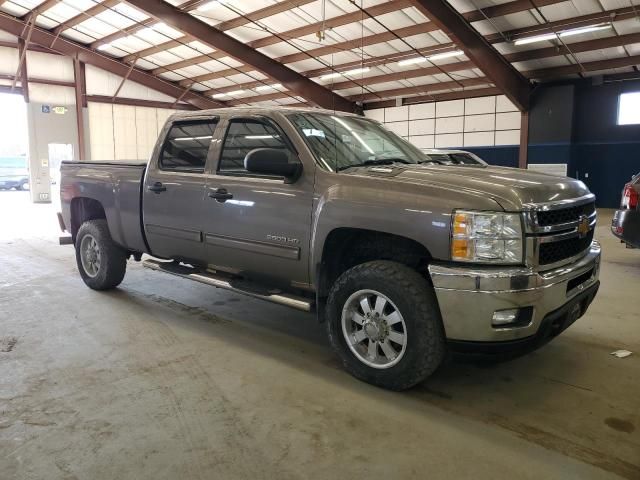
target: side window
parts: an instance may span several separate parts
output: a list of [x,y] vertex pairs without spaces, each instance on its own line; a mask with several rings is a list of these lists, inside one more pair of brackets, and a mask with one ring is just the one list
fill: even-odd
[[282,149],[290,152],[291,150],[282,135],[274,126],[255,119],[236,119],[230,121],[225,138],[220,158],[218,172],[243,174],[247,172],[244,166],[244,160],[248,152],[257,148],[269,148]]
[[168,133],[160,155],[159,166],[162,170],[193,172],[204,172],[208,151],[217,122],[217,118],[212,120],[183,122],[174,123]]

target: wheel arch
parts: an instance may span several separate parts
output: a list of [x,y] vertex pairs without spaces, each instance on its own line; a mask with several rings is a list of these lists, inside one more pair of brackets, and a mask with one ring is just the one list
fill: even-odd
[[91,220],[106,219],[106,213],[102,203],[95,199],[87,197],[76,197],[71,200],[70,206],[71,218],[71,232],[74,243],[78,231],[81,225],[85,222]]
[[[375,260],[386,260],[398,262],[418,271],[424,273],[432,257],[428,249],[417,241],[407,237],[386,232],[359,228],[339,227],[332,230],[327,236],[324,242],[321,256],[315,267],[315,277],[318,305],[322,304],[328,293],[331,286],[343,272],[359,264]],[[324,316],[320,315],[321,321]]]

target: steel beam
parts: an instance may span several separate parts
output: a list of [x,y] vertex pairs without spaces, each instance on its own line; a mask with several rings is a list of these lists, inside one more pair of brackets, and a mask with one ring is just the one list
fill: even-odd
[[116,97],[97,95],[86,95],[86,101],[91,102],[113,104],[157,108],[183,110],[197,110],[197,108],[189,104],[177,104],[174,102],[153,101],[121,97]]
[[519,168],[527,169],[528,165],[528,155],[529,133],[529,112],[522,112],[521,115],[520,141],[519,150]]
[[257,70],[285,86],[290,91],[323,108],[354,112],[358,110],[357,104],[351,102],[267,56],[253,49],[242,42],[232,37],[161,0],[127,0],[128,3],[161,21],[195,38],[213,48],[227,53],[231,57],[243,63],[254,66]]
[[[85,63],[90,64],[120,76],[124,77],[131,66],[120,61],[91,50],[87,47],[62,37],[58,37],[55,33],[35,26],[32,31],[31,42],[54,50],[69,57],[76,58]],[[177,99],[183,92],[183,88],[172,82],[155,77],[140,69],[133,69],[129,77],[130,80],[141,84]],[[21,20],[4,13],[0,13],[0,29],[21,38],[25,31],[26,23]],[[184,96],[184,100],[201,109],[220,107],[227,104],[203,96],[195,92],[190,92]]]
[[530,95],[530,83],[490,45],[484,37],[477,31],[445,0],[412,0],[416,7],[445,33],[463,50],[467,56],[498,88],[502,89],[505,95],[522,111],[526,111],[529,107]]
[[[456,100],[468,98],[472,98],[499,95],[503,92],[495,87],[488,87],[486,88],[482,88],[467,90],[461,90],[437,94],[424,95],[402,99],[402,105],[409,105],[421,103],[427,103],[441,101]],[[394,98],[393,100],[388,100],[368,103],[364,105],[364,109],[367,110],[379,108],[386,108],[399,106]]]
[[536,70],[528,71],[524,73],[527,78],[543,80],[557,79],[558,77],[563,76],[588,72],[601,71],[609,70],[619,68],[631,67],[640,65],[640,54],[634,56],[617,58],[583,63],[579,65],[575,64]]
[[12,89],[15,88],[15,83],[19,76],[20,81],[22,89],[22,92],[25,103],[29,103],[29,92],[28,71],[27,64],[26,53],[28,46],[27,42],[24,39],[20,38],[18,39],[19,49],[19,54],[21,61],[21,66],[18,67],[18,71],[13,81],[12,85]]
[[74,58],[73,61],[74,65],[75,95],[75,105],[77,125],[78,141],[79,152],[78,153],[78,159],[82,161],[86,160],[85,130],[84,127],[84,107],[86,107],[86,84],[85,65],[78,58]]

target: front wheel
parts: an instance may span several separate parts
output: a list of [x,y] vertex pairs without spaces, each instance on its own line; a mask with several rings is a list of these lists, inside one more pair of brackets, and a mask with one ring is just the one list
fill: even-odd
[[374,261],[355,266],[342,274],[331,289],[327,304],[327,327],[331,345],[340,358],[346,370],[359,379],[375,385],[393,390],[403,390],[418,384],[434,372],[442,362],[445,354],[445,337],[435,293],[423,276],[407,266],[392,261]]
[[114,243],[110,235],[106,220],[100,219],[85,222],[81,225],[76,236],[75,244],[76,248],[76,259],[79,272],[86,285],[95,290],[106,290],[114,288],[122,282],[126,271],[126,262],[127,256],[125,251]]

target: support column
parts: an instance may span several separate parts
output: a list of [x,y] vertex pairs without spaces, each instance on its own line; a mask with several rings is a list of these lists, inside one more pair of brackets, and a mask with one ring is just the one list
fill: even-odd
[[77,125],[78,141],[78,152],[77,159],[82,161],[87,160],[85,138],[85,124],[84,117],[85,109],[87,106],[86,85],[85,64],[76,57],[74,60],[75,97],[75,105]]
[[18,44],[19,58],[22,60],[19,69],[17,73],[19,76],[19,80],[21,84],[23,97],[26,104],[30,103],[29,102],[29,95],[28,74],[26,57],[27,53],[27,45],[24,39],[18,38]]
[[528,163],[528,155],[529,133],[529,111],[521,112],[520,144],[519,151],[519,168],[527,169]]

